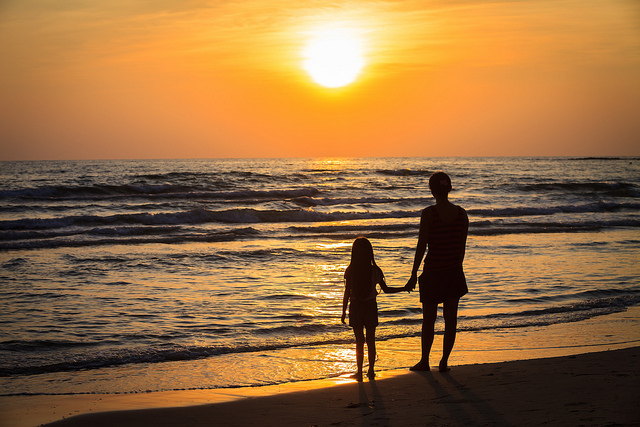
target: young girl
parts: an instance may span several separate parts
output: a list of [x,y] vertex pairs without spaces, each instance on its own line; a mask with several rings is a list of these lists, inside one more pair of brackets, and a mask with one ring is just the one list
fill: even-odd
[[405,287],[395,288],[387,286],[382,271],[375,263],[372,246],[369,240],[363,237],[359,237],[353,243],[350,263],[345,272],[345,289],[341,322],[345,323],[347,306],[350,300],[349,311],[349,325],[353,328],[356,340],[356,359],[358,372],[351,377],[362,382],[365,336],[364,331],[366,327],[366,340],[368,351],[369,368],[367,375],[371,380],[375,377],[374,366],[376,357],[375,338],[375,329],[378,324],[378,318],[376,298],[377,292],[375,285],[379,284],[385,293],[395,293],[403,291]]

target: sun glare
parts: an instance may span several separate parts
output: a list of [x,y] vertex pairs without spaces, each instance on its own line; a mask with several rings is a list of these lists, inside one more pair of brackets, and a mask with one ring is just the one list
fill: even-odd
[[355,31],[343,28],[334,28],[319,31],[310,39],[303,53],[304,58],[303,67],[317,84],[330,88],[337,88],[350,84],[356,80],[365,64],[363,53],[362,41]]

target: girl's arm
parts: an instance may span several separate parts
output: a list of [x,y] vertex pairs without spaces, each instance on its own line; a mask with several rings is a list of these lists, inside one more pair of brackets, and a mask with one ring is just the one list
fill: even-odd
[[385,280],[383,276],[382,279],[379,283],[384,293],[397,293],[402,292],[408,290],[404,287],[391,287],[387,285]]
[[346,316],[346,312],[349,300],[350,292],[346,279],[345,280],[345,288],[343,298],[343,302],[342,311],[341,322],[343,323],[347,323],[345,322]]

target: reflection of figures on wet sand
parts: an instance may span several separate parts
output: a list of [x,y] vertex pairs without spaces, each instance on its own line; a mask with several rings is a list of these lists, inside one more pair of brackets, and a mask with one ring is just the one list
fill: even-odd
[[[367,376],[371,379],[375,378],[374,367],[376,357],[375,336],[375,330],[378,324],[378,315],[376,298],[377,294],[376,285],[379,284],[385,293],[395,293],[405,291],[405,287],[395,288],[387,286],[382,271],[375,262],[372,246],[369,240],[363,237],[359,237],[353,243],[350,263],[345,272],[345,288],[343,300],[342,320],[344,324],[349,304],[349,324],[353,329],[356,340],[356,352],[357,372],[352,376],[360,382],[363,377],[364,343],[367,343],[369,366]],[[364,332],[366,328],[366,339]]]
[[[424,209],[421,216],[419,236],[411,277],[405,287],[408,290],[413,290],[419,280],[420,300],[423,306],[422,339],[422,358],[411,370],[422,371],[430,369],[429,356],[434,337],[434,327],[437,316],[438,303],[443,303],[443,312],[445,324],[442,358],[438,368],[442,372],[448,371],[448,359],[455,342],[457,323],[457,313],[459,300],[468,290],[462,266],[465,250],[468,228],[468,217],[464,209],[449,202],[448,195],[452,188],[450,177],[443,172],[437,172],[430,177],[429,184],[432,193],[437,203]],[[417,273],[426,251],[426,255],[423,272],[418,280]]]

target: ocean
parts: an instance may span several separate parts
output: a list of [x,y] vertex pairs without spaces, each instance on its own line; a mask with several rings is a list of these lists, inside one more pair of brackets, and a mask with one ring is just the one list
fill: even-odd
[[[421,209],[434,202],[428,189],[428,176],[439,169],[448,172],[454,182],[450,200],[466,209],[471,220],[464,267],[470,291],[460,302],[457,342],[450,365],[558,354],[561,349],[603,349],[640,343],[640,158],[507,158],[386,158],[38,161],[0,162],[0,391],[1,395],[115,393],[256,386],[344,375],[355,370],[353,331],[340,323],[343,277],[354,238],[367,236],[390,286],[403,286],[409,277],[416,244]],[[403,369],[418,361],[421,312],[418,293],[379,294],[380,325],[376,332],[379,370]],[[439,318],[433,354],[438,352],[443,326]]]

